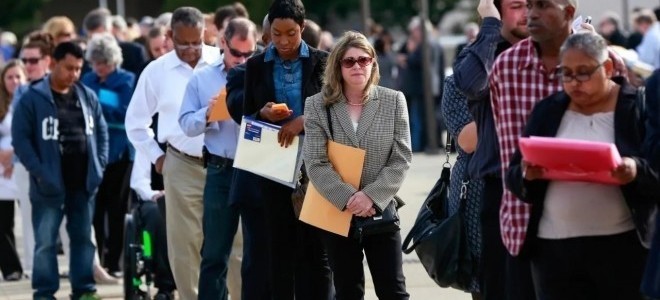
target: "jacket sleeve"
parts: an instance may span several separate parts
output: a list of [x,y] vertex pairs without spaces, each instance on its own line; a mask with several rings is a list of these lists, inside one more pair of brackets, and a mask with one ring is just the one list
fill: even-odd
[[644,148],[645,156],[656,170],[660,170],[660,99],[660,73],[660,69],[655,71],[646,83],[645,94],[646,102],[646,134],[644,144]]
[[120,106],[117,113],[118,121],[122,124],[124,124],[127,110],[131,100],[135,85],[135,75],[127,72],[126,80],[120,86],[118,90],[119,98],[120,102]]
[[108,131],[107,124],[103,115],[101,106],[95,94],[91,92],[88,92],[88,97],[90,97],[90,102],[92,106],[95,125],[95,132],[97,147],[97,151],[98,159],[100,163],[104,169],[107,164],[108,160],[109,144],[109,136]]
[[259,61],[252,62],[252,60],[257,58],[252,57],[246,64],[244,88],[243,110],[243,114],[251,117],[257,120],[262,120],[259,112],[260,112],[261,107],[258,106],[258,99],[256,99],[254,91],[259,85],[257,81],[261,74],[258,74],[258,68],[256,67]]
[[31,93],[26,91],[20,99],[15,108],[13,115],[11,130],[12,134],[12,145],[14,148],[14,152],[29,173],[39,179],[42,177],[41,162],[37,150],[33,146],[38,143],[37,130],[38,123],[32,99],[30,97]]
[[453,70],[457,88],[470,100],[480,99],[488,102],[488,76],[491,69],[496,58],[495,55],[498,44],[501,40],[500,32],[502,24],[500,20],[490,17],[486,17],[483,21],[481,28],[476,40],[462,50],[454,62]]
[[[505,182],[506,188],[514,194],[520,200],[527,203],[534,203],[535,200],[542,199],[546,195],[541,195],[543,187],[547,180],[537,180],[529,181],[524,179],[522,172],[522,155],[518,146],[516,146],[516,150],[512,158],[505,176]],[[526,126],[522,137],[529,137],[538,131],[537,129],[541,121],[543,121],[542,110],[537,107],[532,113]]]
[[636,171],[637,173],[635,179],[626,185],[628,186],[641,194],[644,199],[655,199],[656,203],[660,204],[660,176],[657,169],[653,168],[649,162],[645,159],[640,157],[631,157],[636,163]]
[[227,80],[227,104],[228,110],[232,118],[236,123],[240,124],[242,120],[243,112],[243,102],[245,94],[244,86],[246,70],[245,72],[245,66],[240,66],[240,65],[228,71]]
[[386,164],[378,176],[375,181],[365,186],[362,191],[371,198],[381,211],[385,209],[389,203],[397,193],[404,181],[406,173],[410,166],[412,159],[411,140],[407,106],[405,97],[402,92],[397,92],[395,121],[394,130],[394,142]]

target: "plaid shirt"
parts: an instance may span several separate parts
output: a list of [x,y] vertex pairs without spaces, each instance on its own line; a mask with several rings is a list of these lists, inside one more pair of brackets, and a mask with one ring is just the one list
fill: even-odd
[[[509,166],[510,160],[518,146],[518,142],[528,118],[535,104],[554,93],[562,90],[562,84],[557,69],[548,72],[542,62],[532,40],[528,38],[518,43],[500,55],[495,62],[489,80],[492,107],[500,150],[502,178],[504,178]],[[521,201],[505,188],[500,209],[500,223],[502,238],[505,246],[512,255],[518,255],[525,240],[530,216],[531,206]]]

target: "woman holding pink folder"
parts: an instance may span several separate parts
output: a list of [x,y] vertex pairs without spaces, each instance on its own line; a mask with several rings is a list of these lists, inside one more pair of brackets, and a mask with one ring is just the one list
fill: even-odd
[[659,192],[658,175],[643,157],[642,146],[645,134],[644,121],[638,105],[637,91],[622,78],[613,78],[613,63],[608,57],[607,44],[603,38],[593,33],[579,33],[569,37],[560,50],[561,72],[564,90],[545,99],[537,104],[528,121],[523,136],[542,136],[611,143],[615,144],[623,160],[610,174],[621,184],[616,185],[582,182],[542,180],[544,169],[524,162],[519,149],[514,156],[506,179],[507,187],[523,201],[533,204],[528,236],[536,236],[531,252],[532,274],[539,300],[568,299],[642,299],[639,289],[646,256],[647,222],[654,198]]

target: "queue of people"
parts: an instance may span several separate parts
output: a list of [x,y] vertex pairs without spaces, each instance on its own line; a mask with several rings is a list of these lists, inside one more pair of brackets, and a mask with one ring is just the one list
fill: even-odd
[[[413,152],[424,148],[418,74],[413,74],[420,66],[422,19],[411,22],[403,59],[396,60],[386,31],[373,42],[360,32],[346,31],[327,52],[321,49],[323,31],[307,17],[301,0],[275,0],[262,24],[262,36],[240,3],[220,7],[212,17],[192,7],[180,7],[167,16],[166,26],[146,29],[143,46],[112,30],[126,27],[103,8],[88,13],[83,26],[90,38],[83,42],[75,39],[75,25],[65,17],[52,18],[42,32],[30,34],[20,52],[20,60],[9,61],[1,70],[0,101],[0,220],[0,269],[5,280],[20,280],[26,273],[31,278],[35,299],[52,299],[60,284],[57,262],[58,235],[69,254],[72,299],[99,299],[95,284],[114,283],[121,274],[123,215],[129,211],[131,194],[148,203],[149,227],[157,238],[156,299],[198,299],[363,299],[365,289],[363,259],[367,260],[378,299],[410,299],[403,270],[400,229],[396,227],[368,235],[339,236],[297,220],[290,187],[233,167],[243,116],[280,126],[278,144],[287,148],[298,135],[305,134],[302,150],[304,175],[336,209],[349,212],[354,220],[372,217],[404,205],[397,196],[413,158]],[[478,263],[467,290],[474,299],[660,299],[659,238],[657,212],[660,192],[659,125],[657,85],[658,71],[650,78],[646,92],[640,92],[625,76],[629,70],[590,24],[573,29],[578,0],[481,0],[477,9],[482,21],[478,33],[458,54],[451,77],[438,77],[436,97],[459,154],[449,189],[449,210],[458,210],[457,193],[466,188],[468,252]],[[619,185],[549,180],[544,177],[546,170],[525,160],[517,142],[528,135],[613,143],[622,156],[621,163],[610,173]],[[366,150],[360,185],[346,184],[329,160],[329,141]],[[14,199],[18,199],[26,231],[24,261],[21,265],[12,232]],[[214,121],[210,114],[219,101],[226,101],[231,119]],[[396,64],[405,64],[403,93],[379,84],[395,85]],[[213,26],[215,34],[205,35],[205,26]],[[286,104],[287,110],[275,109],[275,104]],[[351,232],[358,230],[358,222],[351,222]],[[651,33],[643,45],[653,45]],[[441,56],[433,61],[444,69]]]

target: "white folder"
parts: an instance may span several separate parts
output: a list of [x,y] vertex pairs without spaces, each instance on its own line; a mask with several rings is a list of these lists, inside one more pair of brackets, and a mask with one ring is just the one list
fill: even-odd
[[278,133],[281,127],[276,125],[255,120],[249,117],[244,116],[242,120],[233,167],[247,171],[282,184],[289,187],[294,188],[298,179],[302,162],[301,149],[302,151],[302,136],[295,137],[292,144],[286,148],[281,146],[278,141]]

